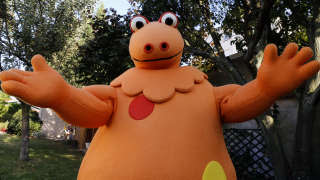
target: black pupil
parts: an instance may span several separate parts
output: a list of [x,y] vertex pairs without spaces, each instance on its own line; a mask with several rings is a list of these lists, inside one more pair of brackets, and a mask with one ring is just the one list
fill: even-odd
[[150,51],[151,50],[151,46],[149,45],[147,45],[146,48],[147,51]]
[[136,28],[139,29],[143,27],[144,26],[143,22],[139,21],[137,22],[136,23]]
[[167,48],[167,44],[165,43],[163,43],[162,46],[163,49],[166,49]]
[[173,19],[169,17],[167,19],[166,17],[165,24],[170,25],[174,24],[173,23]]

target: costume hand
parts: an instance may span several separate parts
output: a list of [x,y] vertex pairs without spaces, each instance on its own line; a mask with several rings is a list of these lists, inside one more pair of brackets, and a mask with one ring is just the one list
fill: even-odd
[[12,69],[8,71],[4,71],[0,73],[0,77],[2,90],[11,95],[16,96],[22,100],[28,103],[36,106],[45,107],[51,107],[56,106],[68,97],[69,95],[70,86],[67,84],[59,73],[50,67],[49,67],[44,58],[40,55],[35,55],[31,61],[34,71],[35,72],[21,71],[23,70]]
[[258,71],[257,80],[259,85],[263,92],[269,96],[276,97],[276,98],[290,92],[299,86],[299,85],[319,71],[320,65],[318,61],[307,62],[313,55],[312,49],[305,47],[298,51],[298,46],[294,43],[289,43],[286,47],[283,53],[278,57],[277,47],[273,44],[268,45],[265,49],[264,54],[264,59],[262,64]]

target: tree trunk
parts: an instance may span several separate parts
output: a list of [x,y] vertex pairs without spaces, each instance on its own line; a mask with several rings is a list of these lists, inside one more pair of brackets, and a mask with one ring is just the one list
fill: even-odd
[[[309,45],[313,48],[314,54],[314,59],[319,60],[320,60],[320,2],[317,0],[313,0],[315,1],[313,4],[314,8],[313,15],[314,13],[314,17],[311,23],[310,24],[310,31],[309,31],[311,34],[307,36],[312,39],[310,39],[311,44]],[[317,73],[317,74],[312,80],[308,86],[308,92],[313,92],[316,90],[320,83],[320,73]]]
[[271,158],[271,161],[274,169],[275,175],[275,179],[278,180],[285,180],[290,179],[290,169],[287,157],[286,158],[285,154],[279,133],[279,120],[273,118],[265,113],[265,114],[261,115],[256,118],[256,122],[258,123],[261,128],[264,135],[265,140],[267,148],[267,152]]
[[23,102],[21,102],[22,114],[22,134],[21,139],[22,137],[20,152],[20,160],[25,161],[29,160],[29,124],[29,115],[31,107],[31,106]]
[[312,156],[311,165],[312,169],[311,170],[311,178],[314,179],[320,179],[320,130],[319,132],[320,126],[320,110],[319,112],[320,106],[320,89],[319,86],[317,90],[315,93],[313,111],[314,109],[314,118],[312,126],[312,132],[311,145]]
[[293,175],[294,179],[310,179],[311,173],[311,147],[312,127],[313,115],[314,115],[312,106],[313,106],[311,102],[312,98],[311,94],[304,94],[301,98],[299,104],[298,119],[296,131],[296,135],[295,140],[296,138],[295,151],[295,158],[293,162],[293,170],[294,174]]

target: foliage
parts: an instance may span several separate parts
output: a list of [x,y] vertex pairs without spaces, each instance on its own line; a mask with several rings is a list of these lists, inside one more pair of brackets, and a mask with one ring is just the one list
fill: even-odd
[[7,127],[9,122],[7,121],[5,122],[0,122],[0,131],[3,130],[7,130]]
[[[0,122],[8,122],[7,127],[8,131],[7,132],[11,134],[21,135],[21,120],[22,116],[21,111],[21,105],[17,103],[13,102],[6,102],[10,100],[11,100],[10,97],[2,92],[0,92]],[[38,113],[34,111],[31,111],[29,115],[30,119],[29,124],[30,122],[30,131],[31,133],[38,132],[41,128],[42,122],[39,117]]]
[[15,113],[20,109],[20,105],[16,103],[6,103],[1,101],[0,104],[0,108],[1,110],[0,119],[1,117],[0,121],[4,122],[7,121],[11,121],[11,119],[14,113]]
[[[21,1],[11,0],[2,1],[0,5],[4,7],[0,19],[0,45],[1,61],[1,70],[14,67],[19,68],[23,67],[27,70],[31,70],[32,68],[30,61],[33,55],[38,54],[42,54],[49,61],[54,58],[51,56],[64,48],[68,38],[72,37],[74,32],[86,18],[87,11],[92,10],[95,0],[42,0],[44,1],[35,0]],[[28,160],[28,137],[29,131],[28,126],[29,120],[28,116],[30,109],[29,105],[22,103],[22,138],[20,158],[22,160]]]
[[9,109],[9,107],[5,101],[6,100],[0,100],[0,122],[5,122],[9,119],[6,117],[5,116]]
[[[86,84],[101,83],[110,83],[113,79],[132,66],[132,64],[129,55],[128,49],[130,30],[128,24],[128,16],[117,15],[115,11],[111,9],[110,11],[106,11],[105,10],[106,14],[98,14],[94,17],[91,25],[94,33],[94,38],[86,43],[84,46],[80,47],[79,55],[83,57],[81,66],[75,71],[80,75],[79,81]],[[94,74],[91,73],[94,69]]]
[[[128,49],[130,31],[128,23],[129,21],[129,15],[124,16],[118,15],[114,9],[104,9],[103,5],[101,5],[95,14],[88,14],[89,20],[84,23],[79,29],[82,29],[76,32],[74,37],[70,39],[70,46],[67,42],[67,48],[56,54],[60,57],[53,61],[52,65],[57,69],[73,84],[77,86],[96,84],[104,84],[109,83],[116,77],[133,65],[130,59]],[[77,40],[77,44],[73,42]]]
[[12,118],[13,114],[14,114],[20,109],[20,105],[17,103],[11,102],[7,102],[11,100],[9,95],[6,94],[1,91],[0,92],[0,122],[10,122]]
[[[282,49],[290,42],[295,42],[301,46],[305,46],[309,45],[309,41],[307,33],[306,19],[310,18],[310,11],[312,7],[310,0],[300,0],[295,2],[289,1],[275,1],[270,12],[270,17],[263,17],[270,20],[266,20],[263,30],[264,36],[265,34],[263,45],[267,43],[275,43]],[[254,39],[256,28],[258,23],[257,18],[263,7],[263,3],[267,2],[256,0],[252,1],[240,0],[236,0],[228,4],[229,9],[224,20],[222,25],[224,32],[230,36],[234,33],[241,36],[233,41],[236,45],[238,51],[245,53],[247,52],[248,43]],[[295,16],[299,12],[299,17]]]
[[61,179],[76,179],[78,170],[83,156],[78,150],[73,149],[69,146],[65,145],[65,143],[44,139],[32,138],[30,141],[30,148],[29,148],[31,160],[24,162],[18,160],[17,157],[19,154],[20,139],[18,136],[10,135],[0,135],[0,157],[1,161],[0,172],[0,179],[2,180],[11,179],[9,180],[31,179],[29,180],[44,179],[52,180]]
[[123,16],[116,14],[116,11],[112,9],[106,10],[100,8],[100,10],[92,19],[91,26],[93,30],[94,39],[87,41],[84,45],[80,47],[79,56],[82,57],[80,61],[80,65],[75,71],[78,76],[78,81],[86,85],[100,83],[104,84],[109,83],[116,77],[126,70],[130,67],[132,67],[132,63],[129,56],[128,47],[130,35],[131,34],[128,23],[129,21],[129,16]]
[[74,30],[73,35],[68,38],[67,39],[64,46],[62,50],[57,52],[53,53],[52,58],[52,62],[51,60],[50,65],[64,76],[69,83],[75,86],[79,86],[82,84],[79,84],[77,80],[79,77],[76,72],[77,67],[79,67],[80,63],[81,56],[79,56],[79,47],[83,46],[85,43],[93,38],[93,34],[91,26],[89,24],[91,20],[87,17],[86,20],[82,21],[78,28]]
[[[22,122],[21,124],[22,114],[21,109],[20,109],[14,113],[9,121],[7,132],[9,134],[21,135],[22,134],[21,130]],[[31,111],[29,117],[30,115],[29,126],[30,126],[29,129],[30,134],[32,134],[40,131],[42,123],[42,122],[39,117],[37,112]]]
[[3,18],[2,24],[3,31],[0,31],[1,40],[0,45],[3,49],[5,60],[11,63],[18,60],[22,62],[25,66],[31,67],[30,61],[31,57],[36,54],[41,54],[50,59],[52,54],[53,53],[61,50],[65,43],[68,37],[70,37],[78,26],[85,16],[84,15],[86,10],[91,8],[93,1],[83,0],[74,0],[70,1],[54,0],[37,1],[37,0],[24,1],[6,0],[7,14],[5,18]]

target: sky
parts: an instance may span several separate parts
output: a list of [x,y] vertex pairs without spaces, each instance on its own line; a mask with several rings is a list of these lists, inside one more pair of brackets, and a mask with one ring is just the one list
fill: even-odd
[[99,0],[101,1],[97,4],[100,5],[102,3],[103,3],[105,8],[109,8],[111,7],[115,9],[116,9],[117,13],[122,15],[126,14],[127,10],[128,8],[129,10],[130,5],[127,0]]

